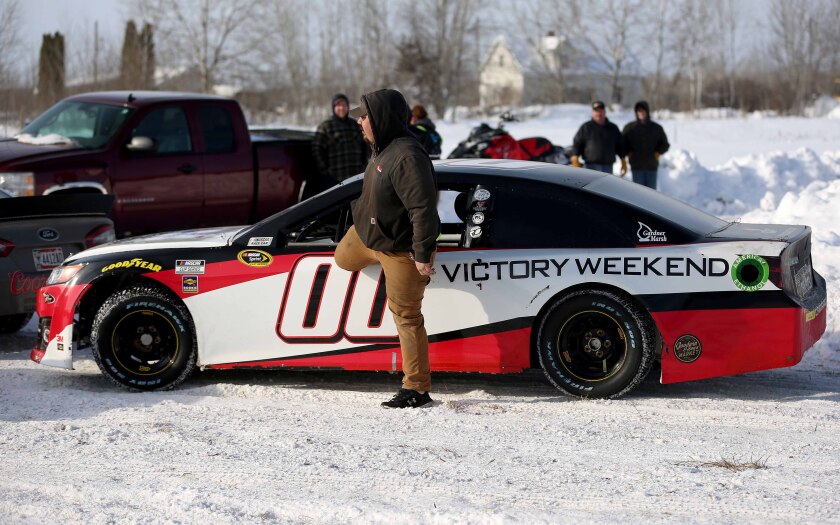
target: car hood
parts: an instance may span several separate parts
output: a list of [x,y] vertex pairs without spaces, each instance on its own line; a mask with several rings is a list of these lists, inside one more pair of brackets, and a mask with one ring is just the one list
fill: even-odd
[[84,148],[70,145],[37,145],[21,143],[14,139],[4,139],[0,141],[0,166],[5,164],[18,163],[22,161],[27,161],[38,160],[84,151]]
[[64,262],[71,263],[80,259],[116,253],[175,248],[209,248],[227,246],[231,238],[244,227],[242,226],[234,226],[236,227],[210,228],[178,231],[140,236],[120,240],[85,250]]

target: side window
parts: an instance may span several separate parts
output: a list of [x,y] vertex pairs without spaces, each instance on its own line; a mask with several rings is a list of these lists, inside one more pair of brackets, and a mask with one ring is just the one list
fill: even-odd
[[633,247],[635,242],[622,229],[623,210],[620,205],[571,189],[555,187],[547,191],[502,189],[498,191],[493,210],[494,220],[484,245],[496,248],[566,248]]
[[206,153],[220,153],[231,152],[235,150],[235,139],[232,119],[228,111],[225,107],[218,105],[204,105],[199,108],[199,122],[204,142]]
[[288,243],[293,244],[322,244],[329,245],[336,244],[341,238],[349,227],[351,222],[349,204],[345,204],[324,212],[319,216],[310,219],[300,224],[288,233]]
[[139,136],[144,136],[152,139],[156,147],[155,151],[159,154],[188,153],[192,151],[191,139],[187,119],[183,110],[178,107],[166,107],[156,109],[146,115],[132,132],[132,137]]

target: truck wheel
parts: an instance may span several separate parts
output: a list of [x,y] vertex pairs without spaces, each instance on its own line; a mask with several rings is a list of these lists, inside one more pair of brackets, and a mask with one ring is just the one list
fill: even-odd
[[16,332],[25,326],[33,316],[32,312],[31,313],[17,314],[0,316],[0,334],[11,334]]
[[575,396],[591,398],[616,398],[630,391],[643,381],[652,366],[655,353],[656,330],[648,316],[633,302],[613,292],[592,289],[573,292],[555,300],[537,327],[537,343],[540,362],[550,382],[561,391]]
[[195,367],[197,348],[193,323],[185,306],[176,298],[158,287],[146,285],[137,285],[113,294],[102,304],[92,324],[91,343],[94,359],[104,375],[122,387],[132,390],[155,390],[172,389],[186,379]]

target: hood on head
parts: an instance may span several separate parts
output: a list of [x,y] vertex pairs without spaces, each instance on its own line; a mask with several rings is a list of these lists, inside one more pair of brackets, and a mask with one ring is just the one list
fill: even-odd
[[646,101],[642,100],[637,102],[634,107],[634,113],[640,109],[644,109],[648,116],[648,120],[650,117],[650,110],[649,105]]
[[408,135],[407,124],[410,118],[410,109],[402,94],[398,91],[391,89],[381,89],[361,96],[361,105],[366,110],[374,137],[374,148],[377,153],[384,150],[394,139]]
[[336,93],[332,98],[330,109],[333,115],[337,117],[335,113],[335,105],[338,100],[343,99],[348,105],[349,107],[349,98],[343,93]]

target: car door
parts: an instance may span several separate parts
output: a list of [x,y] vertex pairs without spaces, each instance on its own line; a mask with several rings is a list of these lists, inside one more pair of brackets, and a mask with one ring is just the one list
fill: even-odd
[[236,138],[246,136],[248,132],[241,120],[233,118],[230,104],[222,102],[212,103],[208,102],[197,105],[197,118],[201,134],[202,154],[204,169],[204,206],[202,212],[202,223],[206,226],[246,224],[250,217],[254,195],[254,164],[250,143]]
[[112,190],[116,197],[115,208],[119,219],[116,230],[133,234],[151,231],[166,231],[196,227],[200,226],[204,195],[204,173],[201,155],[195,148],[193,126],[188,105],[166,105],[152,108],[140,117],[125,140],[126,144],[136,137],[147,137],[153,140],[153,151],[133,152],[123,147],[119,153],[120,160],[112,175]]

